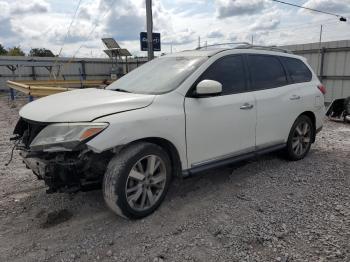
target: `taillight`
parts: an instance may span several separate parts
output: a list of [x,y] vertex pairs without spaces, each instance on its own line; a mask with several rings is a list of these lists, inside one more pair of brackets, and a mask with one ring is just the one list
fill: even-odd
[[323,95],[327,94],[326,93],[326,87],[322,84],[321,84],[317,86],[319,90],[320,90]]

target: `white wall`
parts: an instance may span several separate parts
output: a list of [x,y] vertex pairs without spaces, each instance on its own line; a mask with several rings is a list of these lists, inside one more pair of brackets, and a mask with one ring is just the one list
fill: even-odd
[[[327,87],[326,102],[330,102],[335,99],[342,98],[350,96],[350,40],[339,41],[325,42],[321,44],[321,48],[325,48],[323,74],[323,84]],[[315,71],[320,77],[321,60],[320,47],[320,43],[311,43],[308,44],[284,46],[286,48],[305,57]]]

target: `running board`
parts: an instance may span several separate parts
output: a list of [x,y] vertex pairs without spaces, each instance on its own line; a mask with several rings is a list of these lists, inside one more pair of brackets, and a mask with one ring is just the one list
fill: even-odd
[[183,171],[182,174],[183,177],[188,177],[208,170],[220,167],[239,162],[259,156],[272,152],[285,148],[286,144],[281,144],[277,145],[261,149],[258,150],[254,152],[247,153],[240,155],[232,157],[212,161],[208,163],[202,164],[200,164],[189,169]]

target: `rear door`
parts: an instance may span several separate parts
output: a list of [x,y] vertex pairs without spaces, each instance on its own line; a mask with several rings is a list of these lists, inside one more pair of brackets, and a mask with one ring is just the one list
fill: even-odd
[[257,112],[256,143],[257,149],[273,146],[285,143],[289,133],[290,128],[302,109],[301,102],[300,87],[296,84],[290,83],[289,79],[280,57],[271,55],[249,54],[247,57],[250,76],[250,89],[253,93],[256,99]]
[[239,154],[254,150],[255,142],[256,107],[254,97],[252,93],[247,92],[246,86],[247,82],[245,69],[242,55],[230,55],[218,59],[208,68],[196,82],[194,86],[202,80],[214,80],[220,82],[223,87],[222,94],[213,96],[198,98],[192,97],[190,93],[185,100],[186,126],[187,152],[189,164],[194,167],[209,163],[226,159]]

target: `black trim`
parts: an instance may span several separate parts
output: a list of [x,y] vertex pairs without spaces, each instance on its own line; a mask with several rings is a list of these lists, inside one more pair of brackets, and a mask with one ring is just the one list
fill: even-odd
[[266,154],[275,151],[282,149],[287,145],[283,143],[284,144],[280,144],[273,146],[268,147],[251,152],[236,156],[218,160],[215,160],[208,163],[202,164],[199,165],[183,171],[182,173],[183,177],[186,177],[194,175],[211,169],[221,167],[230,164],[239,162],[248,159]]
[[[228,55],[220,57],[211,63],[205,70],[197,79],[191,86],[188,90],[185,96],[185,97],[192,98],[207,98],[211,97],[224,96],[236,94],[245,93],[249,92],[248,87],[248,80],[247,69],[245,65],[245,61],[244,54],[228,54]],[[233,92],[228,94],[224,94],[220,93],[212,95],[204,96],[196,96],[195,91],[195,89],[197,85],[200,81],[205,79],[201,79],[203,75],[207,72],[208,69],[218,61],[225,58],[229,57],[233,57],[234,56],[240,56],[242,60],[244,74],[245,78],[244,77],[245,82],[244,91],[242,92]]]
[[[250,53],[247,53],[245,57],[248,69],[249,75],[249,80],[250,84],[248,92],[252,92],[266,90],[284,87],[292,84],[294,84],[289,81],[288,76],[288,74],[280,58],[285,56],[282,56],[271,54]],[[253,88],[253,81],[250,64],[249,57],[253,57],[256,56],[271,57],[276,58],[279,63],[283,71],[286,78],[286,83],[283,85],[276,86],[265,88],[259,89],[261,88]]]
[[[296,84],[307,83],[311,82],[313,78],[313,74],[309,67],[308,66],[302,59],[295,58],[293,57],[283,56],[279,56],[279,59],[281,63],[285,70],[289,84]],[[310,76],[310,78],[308,81],[304,81],[298,82],[294,81],[290,73],[286,64],[286,63],[288,59],[293,60],[297,60],[301,62],[306,68],[309,72]]]

